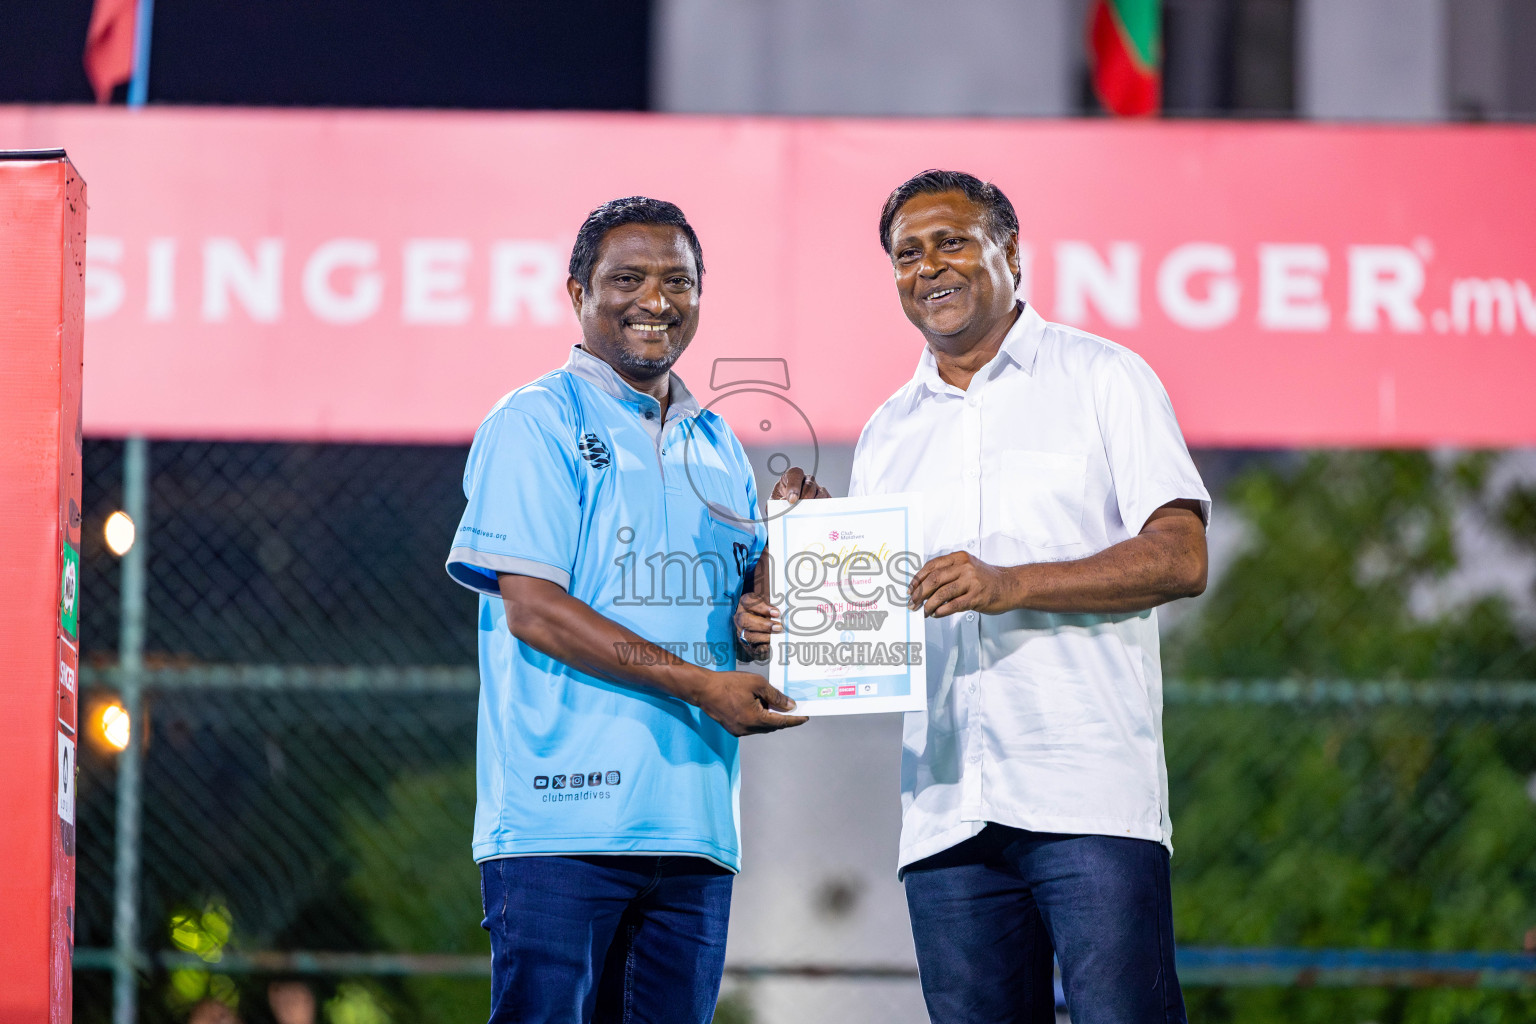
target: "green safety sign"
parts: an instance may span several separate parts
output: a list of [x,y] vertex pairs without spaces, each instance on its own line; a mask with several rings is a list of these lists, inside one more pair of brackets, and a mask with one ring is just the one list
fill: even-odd
[[60,626],[72,637],[78,637],[79,556],[75,548],[66,542],[63,548],[63,564],[61,584],[60,613]]

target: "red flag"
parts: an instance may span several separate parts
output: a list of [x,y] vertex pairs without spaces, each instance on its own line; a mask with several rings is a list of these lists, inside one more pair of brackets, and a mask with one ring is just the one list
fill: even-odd
[[86,73],[94,89],[98,103],[107,103],[115,86],[130,81],[133,71],[136,0],[95,0],[83,58]]

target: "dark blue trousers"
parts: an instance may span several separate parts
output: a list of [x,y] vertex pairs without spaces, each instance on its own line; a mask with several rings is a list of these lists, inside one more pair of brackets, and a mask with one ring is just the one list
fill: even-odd
[[1067,1004],[1073,1024],[1185,1024],[1187,1018],[1175,968],[1167,849],[1156,842],[1112,836],[1045,834],[990,824],[974,838],[908,867],[904,878],[925,1000],[932,1024],[1049,1024],[1054,1021],[1052,954],[1059,960]]
[[723,972],[733,874],[700,857],[617,856],[532,856],[492,860],[481,863],[483,926],[490,932],[493,960],[491,1024],[710,1024]]

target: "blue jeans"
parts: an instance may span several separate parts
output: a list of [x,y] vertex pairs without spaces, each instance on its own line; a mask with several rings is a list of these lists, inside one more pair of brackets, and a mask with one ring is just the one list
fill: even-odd
[[491,1024],[587,1024],[591,1022],[633,1024],[710,1024],[723,972],[733,874],[705,859],[685,856],[618,855],[614,856],[531,856],[490,860],[480,864],[485,927],[490,933],[493,959]]
[[1157,842],[1122,837],[1036,833],[989,823],[978,836],[908,867],[904,879],[925,1000],[932,1024],[1049,1024],[1054,1021],[1052,956],[1059,959],[1067,1004],[1073,1024],[1181,1024],[1187,1020],[1175,969],[1168,854]]

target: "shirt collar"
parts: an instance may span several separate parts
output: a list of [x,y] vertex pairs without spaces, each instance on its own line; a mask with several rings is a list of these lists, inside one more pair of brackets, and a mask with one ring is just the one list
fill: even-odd
[[[570,355],[563,369],[591,383],[619,401],[649,409],[659,409],[659,403],[651,396],[638,391],[622,378],[613,367],[584,349],[579,345],[573,345]],[[669,395],[668,420],[675,415],[693,417],[703,411],[697,400],[674,371],[669,376]]]
[[1034,308],[1026,303],[1021,302],[1019,316],[1002,343],[1000,351],[1008,356],[1027,373],[1032,375],[1037,355],[1044,333],[1046,322]]
[[[1045,321],[1029,304],[1020,302],[1019,315],[1000,345],[999,353],[1014,362],[1027,373],[1032,373],[1044,331]],[[936,360],[931,349],[925,344],[912,381],[934,393],[941,393],[950,386],[939,376]]]

